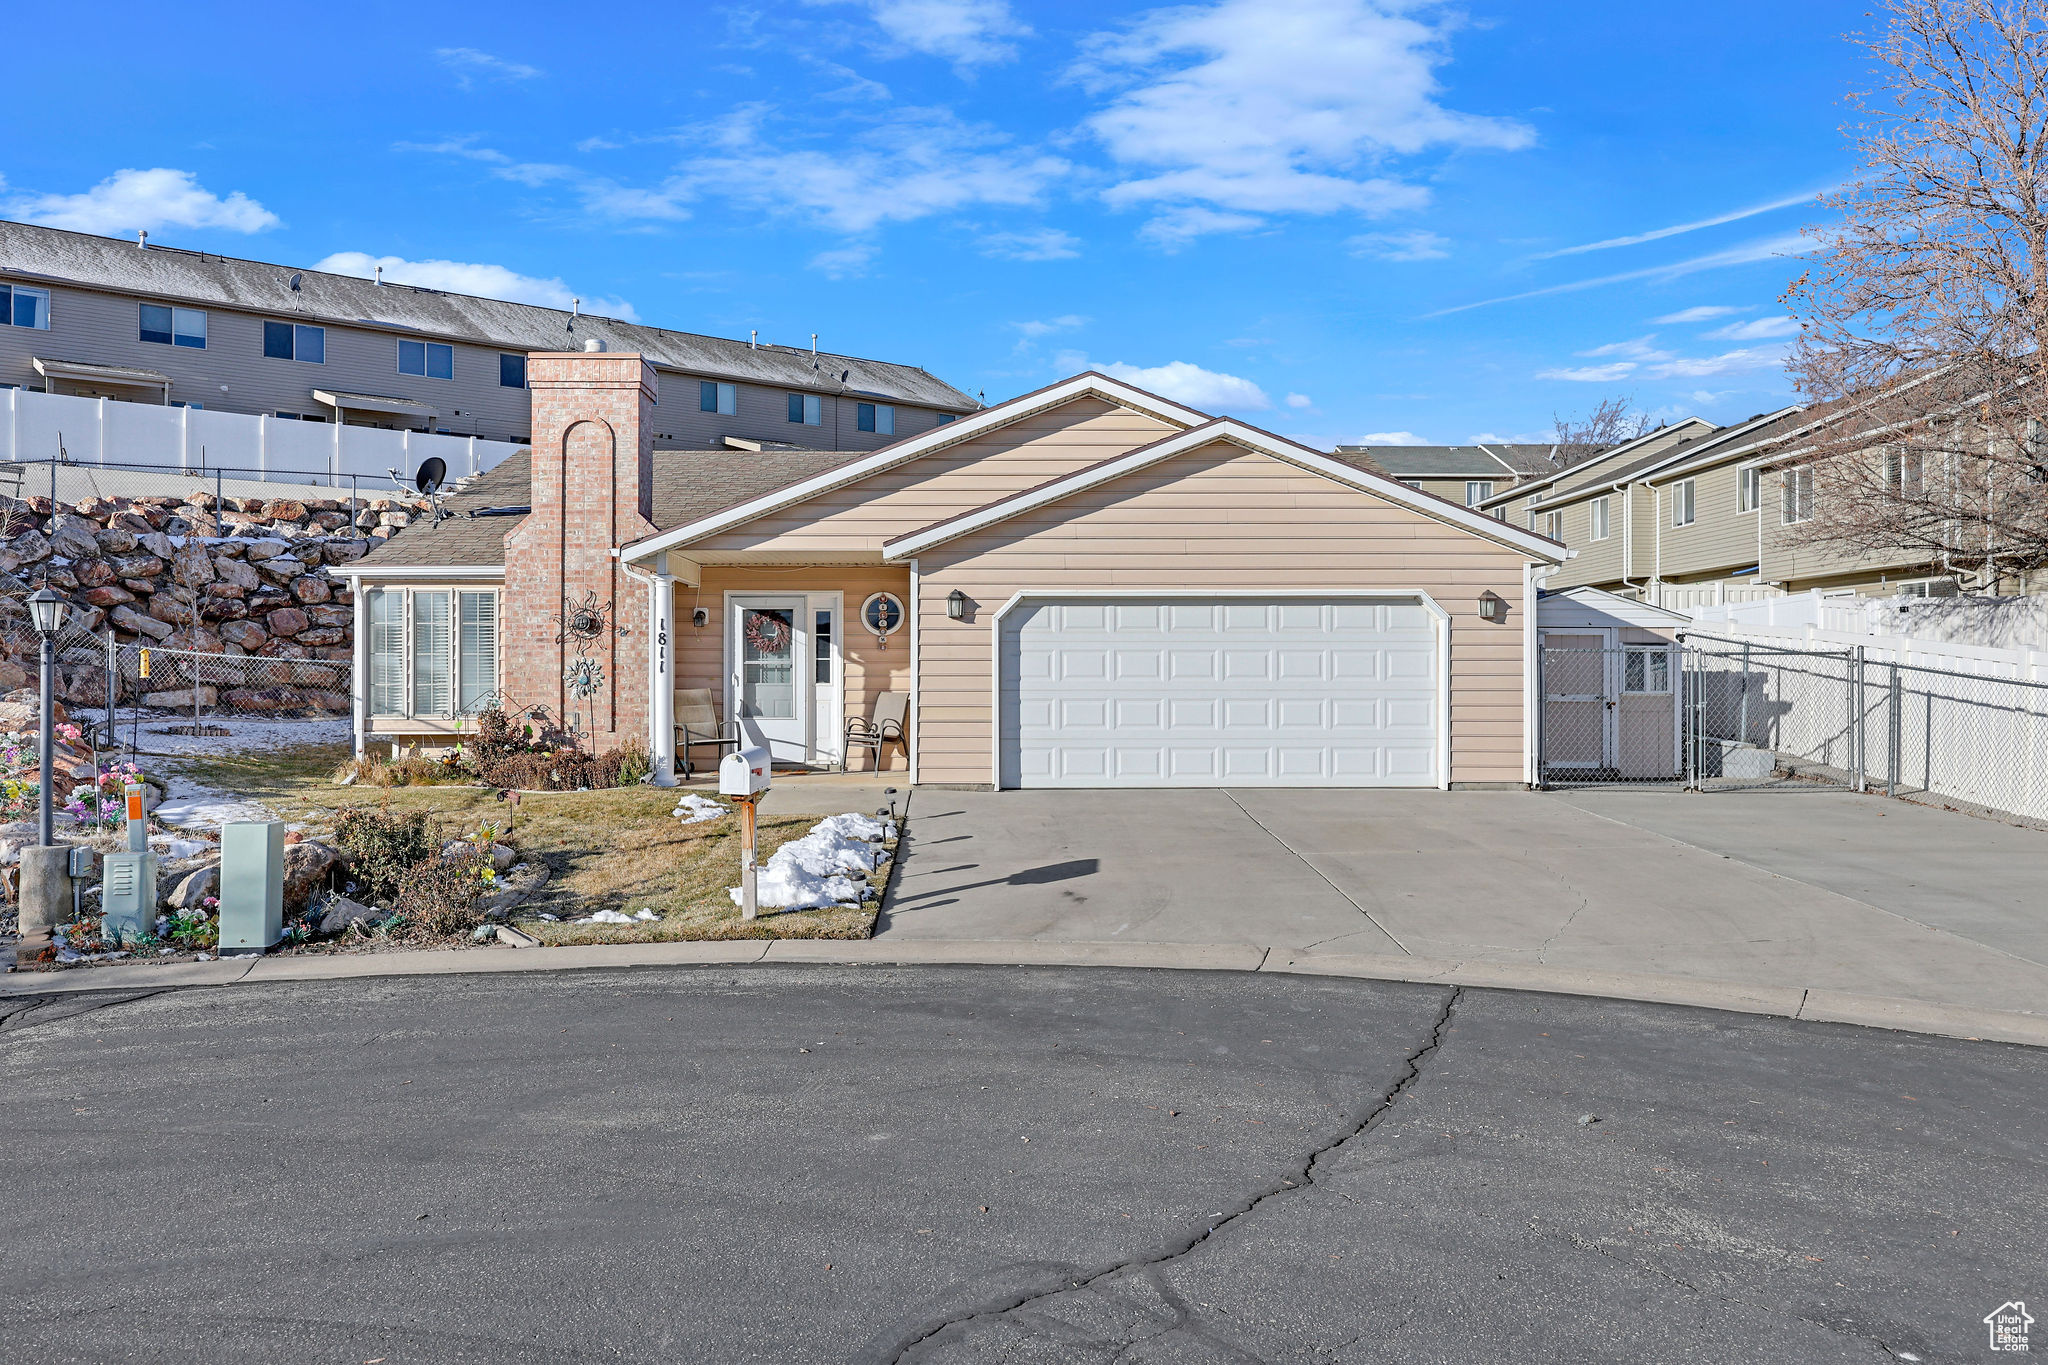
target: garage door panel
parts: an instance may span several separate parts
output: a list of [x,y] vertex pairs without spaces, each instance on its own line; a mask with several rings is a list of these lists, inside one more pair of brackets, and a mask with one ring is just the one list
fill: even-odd
[[1005,619],[1001,647],[1000,781],[1015,785],[1435,785],[1437,760],[1438,670],[1434,619],[1420,606],[1398,602],[1282,598],[1268,601],[1151,600],[1138,596],[1022,607]]

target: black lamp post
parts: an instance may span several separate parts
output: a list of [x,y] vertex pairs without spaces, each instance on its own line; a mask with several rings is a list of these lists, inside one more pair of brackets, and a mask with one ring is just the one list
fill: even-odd
[[40,710],[39,727],[40,791],[39,795],[40,847],[54,847],[54,748],[53,719],[55,676],[55,641],[69,612],[70,604],[64,597],[46,586],[27,598],[27,604],[40,640]]

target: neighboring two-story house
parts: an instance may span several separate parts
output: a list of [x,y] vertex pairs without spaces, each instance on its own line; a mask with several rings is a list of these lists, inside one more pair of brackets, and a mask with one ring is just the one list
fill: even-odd
[[526,354],[583,349],[589,341],[647,357],[659,381],[657,448],[778,445],[821,450],[871,450],[979,410],[975,399],[919,368],[823,352],[687,333],[556,309],[9,222],[0,222],[0,385],[61,394],[524,442],[532,430]]
[[1696,418],[1669,429],[1683,438],[1610,454],[1515,497],[1498,497],[1487,508],[1565,542],[1575,553],[1546,585],[1553,588],[1591,586],[1678,610],[1808,591],[1888,595],[1952,591],[1952,581],[1912,554],[1852,554],[1802,543],[1797,526],[1813,515],[1812,468],[1800,461],[1802,441],[1816,423],[1796,405],[1716,429]]
[[1339,445],[1334,452],[1340,459],[1382,472],[1414,488],[1440,496],[1468,507],[1477,507],[1500,492],[1528,480],[1560,473],[1565,468],[1556,444],[1477,443],[1468,445]]

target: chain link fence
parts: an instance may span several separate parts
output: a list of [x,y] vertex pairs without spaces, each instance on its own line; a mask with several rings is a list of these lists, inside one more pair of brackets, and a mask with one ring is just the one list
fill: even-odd
[[2048,681],[1989,675],[1871,657],[1864,647],[1833,649],[1692,633],[1684,640],[1686,781],[1696,789],[1736,789],[1794,781],[1820,782],[2035,821],[2048,821]]
[[102,727],[106,746],[133,755],[157,752],[194,752],[192,740],[244,738],[251,725],[262,725],[276,745],[298,741],[312,743],[339,738],[352,714],[350,661],[214,654],[133,643],[101,642],[101,659],[107,682]]
[[1611,647],[1595,643],[1601,636],[1547,636],[1540,658],[1542,696],[1541,769],[1545,786],[1678,783],[1682,775],[1680,684],[1680,648],[1673,644],[1642,643]]

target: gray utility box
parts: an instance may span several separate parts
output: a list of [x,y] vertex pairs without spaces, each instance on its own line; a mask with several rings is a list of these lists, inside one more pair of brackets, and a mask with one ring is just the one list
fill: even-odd
[[283,870],[286,826],[281,822],[225,824],[221,829],[221,864],[219,876],[219,950],[222,955],[250,955],[264,953],[281,941],[283,925]]
[[102,901],[104,938],[124,944],[154,933],[157,916],[157,857],[149,852],[122,851],[105,854],[102,865],[103,879]]

